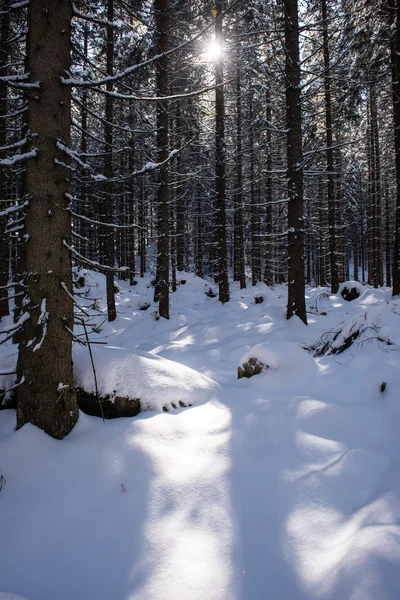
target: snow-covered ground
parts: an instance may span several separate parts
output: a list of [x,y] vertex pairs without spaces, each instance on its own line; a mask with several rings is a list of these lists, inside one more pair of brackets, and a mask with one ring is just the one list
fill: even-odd
[[[15,432],[15,413],[11,410],[0,411],[0,469],[6,480],[0,498],[0,600],[21,597],[28,600],[378,600],[400,599],[400,300],[391,301],[389,290],[363,290],[360,298],[349,303],[320,289],[307,290],[308,328],[296,318],[285,321],[286,287],[267,288],[262,284],[244,291],[233,286],[231,302],[223,306],[204,294],[211,285],[186,272],[178,278],[187,280],[171,298],[171,320],[157,320],[154,306],[139,311],[141,305],[152,302],[153,289],[147,276],[132,288],[122,282],[118,302],[118,319],[110,324],[97,314],[98,331],[91,338],[108,344],[93,346],[101,392],[141,397],[146,410],[134,418],[105,421],[82,414],[73,432],[64,441],[55,441],[31,425]],[[87,348],[74,345],[76,381],[90,392],[94,386]],[[255,355],[270,362],[271,369],[250,379],[236,379],[241,357]],[[317,347],[321,336],[335,348],[358,327],[360,334],[346,351],[315,357],[304,348]],[[88,297],[103,297],[102,276],[89,273]],[[1,346],[1,371],[13,370],[15,348]],[[254,295],[262,293],[265,302],[255,305]],[[10,383],[10,376],[0,379],[0,389]],[[179,401],[192,406],[181,409]]]

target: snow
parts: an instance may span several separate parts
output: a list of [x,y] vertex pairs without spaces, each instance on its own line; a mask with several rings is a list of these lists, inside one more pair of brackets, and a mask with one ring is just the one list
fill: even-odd
[[[262,375],[274,375],[276,374],[269,371],[280,371],[284,378],[291,377],[296,377],[296,385],[300,376],[305,374],[310,375],[315,377],[318,372],[318,365],[309,353],[292,342],[282,341],[271,343],[262,343],[258,344],[246,352],[241,358],[238,366],[241,367],[248,362],[250,358],[253,358],[269,368]],[[277,381],[278,385],[284,385],[285,381],[281,378]]]
[[349,290],[352,289],[356,289],[359,293],[360,295],[364,293],[366,289],[364,285],[359,282],[353,280],[349,280],[344,282],[339,286],[338,295],[341,295],[343,290],[346,288]]
[[[307,288],[308,327],[296,318],[285,321],[286,286],[268,289],[262,284],[242,290],[232,285],[231,301],[224,305],[204,294],[213,284],[186,273],[178,273],[178,281],[186,280],[171,297],[171,320],[157,320],[150,274],[132,287],[120,280],[117,298],[118,318],[111,324],[105,320],[104,276],[88,271],[78,302],[90,312],[97,331],[91,333],[92,347],[101,392],[140,396],[146,409],[134,418],[107,421],[81,414],[77,426],[63,442],[53,440],[30,424],[15,432],[14,410],[0,411],[0,468],[6,482],[0,494],[0,599],[14,600],[13,594],[28,600],[111,600],[256,600],[267,597],[273,600],[397,600],[400,596],[400,402],[398,393],[400,373],[400,299],[392,299],[389,290],[365,288],[360,297],[350,303],[322,288]],[[325,333],[349,330],[355,321],[365,325],[358,338],[344,353],[313,358],[311,350]],[[74,343],[74,360],[77,383],[93,390],[93,377],[87,348]],[[272,364],[274,369],[248,379],[237,380],[237,365],[250,355]],[[1,372],[15,369],[15,350],[10,341],[0,347]],[[15,383],[15,377],[0,376],[0,388]],[[264,303],[255,304],[254,296],[264,295]],[[179,407],[179,399],[191,404],[187,409]]]
[[[173,361],[146,352],[127,352],[116,346],[94,346],[92,350],[96,369],[98,389],[101,396],[109,395],[123,397],[140,398],[142,410],[156,410],[171,409],[173,404],[192,404],[206,401],[212,399],[218,391],[219,386],[210,379],[194,370]],[[78,386],[88,392],[95,393],[94,374],[88,367],[85,357],[88,352],[87,348],[80,346],[74,348],[75,380]]]

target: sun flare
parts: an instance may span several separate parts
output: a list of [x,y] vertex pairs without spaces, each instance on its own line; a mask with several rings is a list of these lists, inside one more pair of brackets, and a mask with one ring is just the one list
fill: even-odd
[[219,60],[222,57],[223,53],[223,48],[222,44],[218,41],[216,40],[212,40],[206,45],[204,54],[205,54],[206,61],[207,60],[211,62]]

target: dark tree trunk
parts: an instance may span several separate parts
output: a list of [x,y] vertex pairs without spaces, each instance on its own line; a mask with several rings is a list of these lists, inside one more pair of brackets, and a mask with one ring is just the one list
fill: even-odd
[[266,197],[266,234],[265,253],[264,276],[264,283],[268,285],[273,285],[273,271],[272,267],[273,253],[272,232],[273,226],[272,199],[272,134],[271,130],[272,124],[272,112],[270,92],[269,87],[266,92],[266,113],[267,123],[266,142],[267,140],[266,178],[265,185],[266,189],[265,193]]
[[329,251],[330,253],[330,268],[331,290],[332,294],[336,294],[339,287],[339,282],[337,256],[336,222],[335,209],[334,178],[334,164],[333,141],[331,89],[330,59],[329,40],[327,10],[327,0],[321,0],[323,35],[324,75],[325,109],[326,143],[327,148],[326,153],[327,186],[328,208]]
[[[87,140],[88,114],[87,108],[88,102],[88,90],[84,88],[82,95],[81,118],[81,131],[80,150],[82,154],[86,154],[88,149]],[[78,212],[90,218],[90,213],[88,209],[88,186],[83,175],[82,177],[81,190],[80,195],[81,203]],[[77,219],[76,227],[80,235],[88,240],[93,236],[93,231],[88,227],[88,223],[84,220]],[[85,59],[85,68],[88,55],[88,25],[85,23],[83,34],[83,51]],[[79,240],[79,252],[85,256],[90,257],[89,241]]]
[[[176,251],[176,269],[183,272],[186,268],[186,256],[185,223],[187,218],[187,214],[184,195],[178,187],[176,197],[176,239],[175,243]],[[176,158],[177,164],[176,169],[177,173],[182,173],[182,156],[180,152]],[[180,110],[178,106],[177,110],[176,121],[176,127],[179,131],[180,123]],[[182,144],[183,140],[180,140],[180,145]]]
[[26,231],[28,235],[26,262],[27,273],[26,282],[29,301],[30,317],[24,324],[24,340],[20,343],[18,363],[19,386],[17,390],[17,426],[21,427],[28,422],[32,423],[59,440],[69,433],[78,419],[78,410],[75,393],[72,364],[72,338],[66,327],[73,330],[73,302],[64,287],[72,294],[71,258],[63,241],[71,242],[71,221],[67,211],[69,184],[65,168],[55,161],[65,163],[66,158],[57,147],[57,140],[62,140],[68,147],[71,121],[71,88],[62,85],[60,78],[70,67],[70,47],[72,2],[64,0],[31,0],[28,9],[28,49],[30,82],[40,81],[40,88],[29,96],[28,121],[38,156],[29,160],[27,170],[27,185],[30,201],[26,222]]
[[[133,227],[125,231],[125,243],[128,242],[127,247],[130,276],[130,285],[132,286],[134,283],[136,272],[136,254],[135,250],[136,244],[136,239],[135,228]],[[136,190],[135,180],[133,177],[129,183],[127,194],[127,206],[125,212],[128,216],[127,223],[134,224],[136,220],[137,211],[135,210],[137,205],[135,196]],[[132,173],[135,169],[135,140],[134,133],[132,133],[130,139],[128,162],[128,170]],[[134,129],[133,112],[133,106],[131,102],[130,109],[129,124],[132,130]]]
[[201,196],[200,191],[197,186],[196,193],[196,207],[197,215],[196,224],[197,234],[196,238],[197,242],[196,249],[196,262],[195,266],[196,270],[196,276],[203,278],[203,224],[202,215]]
[[325,255],[324,232],[324,204],[323,183],[320,178],[318,185],[319,212],[319,235],[318,239],[319,253],[319,286],[326,286],[325,263]]
[[[113,223],[114,218],[113,201],[113,184],[111,180],[113,176],[113,131],[112,127],[113,117],[113,99],[111,95],[106,95],[105,104],[105,121],[104,125],[105,155],[104,175],[107,179],[104,186],[105,197],[104,206],[104,218],[106,223]],[[114,282],[114,275],[113,271],[106,271],[106,289],[108,321],[114,321],[116,318],[116,312]],[[108,266],[114,267],[115,255],[115,232],[113,228],[109,227],[104,227],[104,238],[105,261]],[[114,69],[114,28],[108,24],[107,29],[106,64],[107,75],[112,76]],[[107,0],[107,19],[110,24],[114,18],[114,0]],[[113,91],[113,81],[107,81],[106,89],[109,93]]]
[[[159,301],[159,316],[169,319],[169,226],[169,179],[168,164],[163,164],[158,171],[158,192],[157,196],[158,208],[158,223],[157,268],[155,294],[155,301]],[[169,0],[155,0],[156,22],[158,53],[162,55],[157,62],[157,96],[164,96],[168,95],[168,57],[165,53],[168,49],[169,15]],[[157,102],[157,138],[158,162],[166,161],[168,157],[168,126],[169,122],[168,113],[168,101]]]
[[255,286],[260,279],[259,229],[259,202],[257,202],[256,193],[255,155],[254,144],[254,118],[253,95],[252,90],[249,95],[249,149],[250,171],[250,197],[251,219],[251,257],[252,285]]
[[140,277],[143,278],[146,271],[146,223],[145,214],[144,193],[144,189],[143,178],[141,178],[139,184],[139,214],[140,236]]
[[[215,152],[216,166],[215,173],[215,191],[216,195],[215,208],[215,237],[217,256],[217,280],[219,287],[219,301],[225,303],[229,301],[229,289],[227,255],[227,237],[226,214],[226,158],[225,135],[225,110],[224,101],[223,76],[224,71],[222,58],[216,60],[215,71],[215,82],[217,86],[215,92],[216,128],[216,141]],[[218,43],[222,44],[222,14],[223,4],[221,0],[215,2],[216,17],[215,28],[215,38]]]
[[[9,314],[8,293],[7,289],[8,279],[8,269],[9,265],[8,256],[8,237],[6,234],[6,217],[0,217],[0,320]],[[3,12],[0,16],[0,76],[3,77],[7,76],[8,68],[9,47],[10,23],[8,6],[10,0],[4,0],[2,7]],[[0,80],[0,148],[6,146],[7,138],[6,127],[7,101],[7,86],[4,80]],[[5,209],[7,205],[6,191],[5,187],[6,183],[4,169],[0,167],[0,211]],[[0,158],[3,158],[2,153],[0,149]]]
[[389,24],[393,23],[397,24],[391,34],[391,57],[392,79],[393,107],[394,129],[395,155],[396,175],[396,208],[395,231],[395,240],[393,258],[393,295],[400,295],[400,0],[388,0],[389,10]]
[[[371,235],[371,265],[372,271],[370,279],[375,288],[383,284],[382,238],[381,211],[381,187],[380,156],[377,107],[376,88],[375,83],[371,83],[369,93],[370,127],[370,173],[371,186],[370,193],[371,219],[370,227]],[[375,74],[373,71],[371,79],[375,79]]]
[[241,83],[240,68],[238,65],[236,73],[236,121],[235,176],[234,213],[234,280],[240,282],[240,289],[246,288],[245,265],[244,238],[243,223],[243,165],[242,142],[242,114],[241,91]]
[[298,9],[297,0],[284,0],[285,22],[286,68],[286,102],[287,144],[288,209],[288,295],[287,318],[297,315],[303,322],[307,324],[305,300],[304,253],[303,183],[302,123],[300,85],[299,42]]
[[387,185],[385,185],[385,248],[386,286],[391,287],[391,247],[392,243],[390,222],[391,220],[389,198],[389,194]]

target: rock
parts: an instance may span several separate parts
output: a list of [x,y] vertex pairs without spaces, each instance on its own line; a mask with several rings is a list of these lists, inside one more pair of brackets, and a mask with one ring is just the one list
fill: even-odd
[[140,399],[107,395],[106,396],[97,398],[96,394],[87,392],[78,387],[76,391],[79,408],[88,415],[102,417],[109,419],[124,417],[131,417],[137,415],[140,411]]
[[352,301],[358,298],[362,295],[365,290],[364,286],[358,282],[354,281],[346,281],[340,285],[338,292],[344,300],[348,301]]
[[262,295],[256,295],[254,298],[256,306],[258,304],[260,304],[264,302],[264,296]]
[[245,377],[246,378],[250,378],[255,375],[259,374],[269,369],[268,365],[264,364],[256,358],[249,358],[249,360],[241,366],[238,367],[238,379]]
[[210,287],[208,291],[205,292],[205,294],[209,297],[213,298],[217,296],[216,295],[213,291],[211,287]]
[[77,288],[83,288],[86,284],[85,277],[82,275],[73,281],[73,285]]

